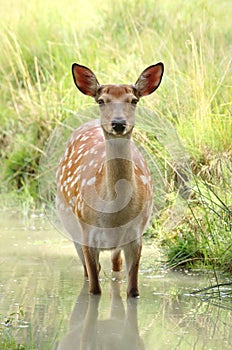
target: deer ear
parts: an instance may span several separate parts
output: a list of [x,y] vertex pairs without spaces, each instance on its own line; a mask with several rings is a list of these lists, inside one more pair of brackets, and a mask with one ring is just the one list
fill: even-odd
[[135,84],[135,87],[137,90],[139,97],[145,96],[150,94],[156,90],[160,84],[162,79],[164,69],[164,65],[160,62],[155,65],[152,65],[145,69],[141,74]]
[[73,77],[75,84],[79,90],[83,93],[92,97],[95,97],[98,89],[100,85],[94,73],[88,68],[84,66],[82,66],[76,63],[75,62],[72,66],[72,71]]

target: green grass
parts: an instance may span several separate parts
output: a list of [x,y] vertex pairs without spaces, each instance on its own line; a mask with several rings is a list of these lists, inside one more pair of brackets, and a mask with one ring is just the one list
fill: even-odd
[[216,193],[205,185],[198,189],[198,196],[196,196],[196,200],[189,203],[189,209],[179,224],[173,231],[171,235],[169,234],[163,241],[168,258],[168,266],[172,268],[180,267],[183,268],[190,267],[222,269],[231,272],[232,262],[231,250],[232,246],[230,240],[232,216],[231,208],[222,199],[218,197]]
[[[170,232],[164,232],[164,223],[168,210],[163,211],[154,225],[153,231],[165,248],[171,266],[192,265],[194,261],[217,266],[226,266],[231,270],[232,262],[232,255],[230,251],[231,213],[232,119],[231,44],[232,40],[231,23],[231,0],[199,0],[195,1],[145,0],[140,2],[129,0],[110,1],[102,0],[101,5],[95,0],[85,2],[64,0],[58,1],[30,1],[20,0],[12,6],[10,2],[1,2],[0,10],[3,15],[0,32],[0,83],[1,87],[0,102],[1,128],[0,132],[1,178],[1,189],[2,193],[13,192],[19,194],[31,205],[38,193],[38,167],[45,143],[55,126],[69,117],[71,111],[77,111],[92,104],[92,99],[81,96],[76,90],[72,80],[70,69],[72,62],[78,62],[88,66],[96,72],[100,82],[135,82],[139,73],[147,66],[162,60],[166,66],[163,82],[157,92],[142,101],[143,105],[156,112],[176,129],[189,157],[189,163],[194,174],[195,192],[188,204],[188,209],[178,226]],[[151,134],[141,139],[143,147],[147,146],[146,137],[149,138],[150,151],[156,155],[156,144]],[[174,192],[172,176],[174,171],[170,167],[167,171],[167,182],[170,194]],[[158,154],[162,164],[166,164],[166,154]]]
[[21,344],[16,341],[14,336],[12,333],[12,329],[18,329],[16,328],[22,326],[25,324],[24,319],[24,313],[23,309],[21,305],[18,306],[18,311],[16,312],[10,313],[9,315],[5,316],[0,315],[0,346],[1,350],[10,350],[8,349],[17,350],[29,350],[29,349],[33,350],[33,346],[29,346]]

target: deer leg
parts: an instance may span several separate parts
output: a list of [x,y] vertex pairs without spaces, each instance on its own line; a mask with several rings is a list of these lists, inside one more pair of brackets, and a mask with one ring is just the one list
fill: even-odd
[[126,264],[127,272],[128,285],[127,290],[127,296],[130,297],[137,297],[139,296],[138,283],[138,272],[142,246],[141,240],[137,240],[130,243],[124,247],[124,251]]
[[82,246],[82,249],[84,257],[89,280],[89,293],[92,294],[101,294],[101,290],[99,280],[99,274],[101,267],[99,263],[99,250],[96,248],[94,248],[86,246]]
[[87,268],[86,267],[85,258],[83,253],[82,246],[79,244],[75,242],[74,243],[75,247],[79,257],[81,261],[84,268],[84,277],[87,278],[88,276]]
[[120,272],[122,269],[122,262],[121,253],[121,249],[114,249],[116,250],[112,251],[111,257],[112,263],[112,270],[115,272]]

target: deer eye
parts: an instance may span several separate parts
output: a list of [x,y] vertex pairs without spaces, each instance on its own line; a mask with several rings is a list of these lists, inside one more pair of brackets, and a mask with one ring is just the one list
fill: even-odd
[[138,100],[136,99],[132,99],[131,103],[132,105],[136,105],[138,102]]
[[96,102],[100,105],[103,105],[104,104],[104,100],[102,99],[100,99]]

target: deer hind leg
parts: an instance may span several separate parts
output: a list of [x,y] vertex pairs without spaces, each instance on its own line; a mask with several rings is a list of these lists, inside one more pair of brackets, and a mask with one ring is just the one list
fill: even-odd
[[85,261],[85,265],[86,267],[89,280],[89,293],[92,294],[101,294],[101,290],[99,280],[99,275],[101,267],[99,261],[99,249],[90,247],[84,245],[82,248],[83,253]]
[[111,257],[112,265],[112,270],[115,272],[120,272],[122,269],[122,264],[121,249],[114,249],[116,250],[112,251]]
[[124,247],[124,251],[126,264],[127,274],[128,285],[127,290],[127,296],[130,297],[139,297],[138,282],[138,272],[142,246],[141,240],[140,239],[130,243]]

